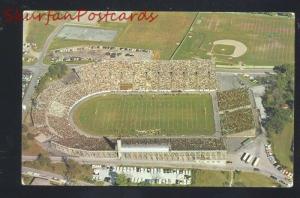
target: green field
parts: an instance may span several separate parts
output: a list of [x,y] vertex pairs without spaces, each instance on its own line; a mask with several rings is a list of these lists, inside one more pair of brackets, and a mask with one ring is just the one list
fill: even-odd
[[[48,50],[79,45],[94,44],[109,46],[150,49],[154,51],[154,59],[169,59],[178,46],[178,49],[173,59],[217,58],[215,63],[225,65],[236,65],[240,64],[265,66],[266,65],[276,65],[286,63],[294,63],[294,58],[295,54],[294,50],[295,34],[294,19],[285,17],[270,16],[245,13],[213,13],[203,12],[198,14],[194,12],[156,12],[159,16],[154,22],[136,21],[123,23],[103,22],[93,26],[104,29],[117,30],[118,34],[112,42],[100,42],[73,40],[69,40],[55,37]],[[29,31],[27,41],[37,43],[38,50],[41,49],[47,37],[54,29],[57,24],[54,23],[46,26],[41,22],[32,22],[29,27]],[[245,54],[239,57],[233,57],[229,56],[233,50],[231,45],[227,45],[224,51],[217,46],[213,47],[214,40],[230,39],[242,42],[247,46],[247,50]],[[187,32],[187,37],[179,47],[177,44],[182,41]]]
[[272,149],[274,154],[276,157],[280,162],[280,164],[285,166],[289,169],[287,170],[293,171],[293,162],[292,162],[290,157],[292,153],[291,149],[292,141],[294,134],[294,124],[292,121],[285,126],[283,131],[282,132],[278,134],[272,133],[271,136]]
[[46,40],[51,33],[55,28],[55,26],[50,24],[46,25],[42,22],[36,21],[31,21],[29,24],[28,30],[28,34],[26,40],[27,42],[32,43],[36,43],[37,49],[35,50],[40,51],[41,51],[43,47]]
[[285,63],[293,63],[295,54],[294,51],[295,31],[294,24],[295,20],[284,17],[269,16],[240,13],[199,13],[196,20],[186,38],[175,55],[174,59],[212,58],[208,53],[212,51],[213,42],[217,40],[229,39],[238,41],[244,43],[247,47],[246,53],[240,57],[234,58],[222,55],[213,55],[216,59],[216,64],[232,65],[236,65],[240,62],[250,65],[275,65]]
[[226,171],[222,171],[204,170],[194,170],[192,173],[192,186],[211,187],[224,187],[229,185],[230,177],[230,172]]
[[231,187],[273,187],[278,186],[278,183],[277,183],[270,178],[266,176],[259,174],[255,173],[243,172],[218,171],[210,170],[194,170],[192,173],[192,186],[211,187],[229,187],[231,182]]
[[266,176],[256,173],[242,172],[238,172],[240,173],[234,173],[233,182],[233,187],[277,187],[278,185],[278,183],[277,183],[270,178]]
[[158,135],[210,135],[214,133],[214,124],[212,102],[210,94],[176,95],[155,95],[147,94],[145,95],[117,95],[97,96],[82,102],[74,109],[72,117],[76,125],[82,130],[93,135],[112,135],[117,136],[121,135],[128,136],[137,135],[141,133],[136,131],[159,129]]
[[159,15],[156,20],[150,23],[143,21],[135,21],[124,23],[103,22],[98,24],[97,23],[97,27],[106,29],[117,30],[118,33],[115,39],[111,42],[94,42],[88,41],[68,40],[59,38],[55,38],[51,44],[49,49],[53,49],[72,46],[90,44],[98,44],[106,46],[113,46],[135,48],[150,49],[154,51],[154,59],[169,59],[172,54],[177,47],[176,43],[181,41],[197,13],[189,12],[169,12],[171,13],[163,12],[154,12]]

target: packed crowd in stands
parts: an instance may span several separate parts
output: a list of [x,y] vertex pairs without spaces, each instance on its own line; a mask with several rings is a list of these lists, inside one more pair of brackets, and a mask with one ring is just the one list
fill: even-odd
[[[215,69],[211,60],[184,61],[173,61],[141,61],[137,62],[113,61],[104,61],[99,64],[94,64],[86,65],[78,69],[79,76],[81,76],[81,80],[85,81],[87,86],[100,85],[108,86],[112,89],[118,89],[121,83],[133,84],[133,90],[158,89],[162,90],[179,89],[203,89],[214,90],[216,86],[216,82]],[[89,89],[94,89],[94,87],[86,87]],[[99,88],[103,90],[103,87]]]
[[228,135],[236,133],[244,132],[251,129],[255,129],[254,116],[251,105],[250,96],[251,98],[250,90],[243,88],[236,89],[218,92],[217,93],[218,106],[220,111],[221,125],[222,135]]
[[250,105],[250,102],[248,90],[243,88],[238,88],[240,89],[226,90],[228,91],[217,92],[217,94],[219,110],[224,110],[238,108],[238,107]]
[[[204,150],[225,150],[225,146],[223,140],[216,138],[122,138],[122,144],[127,145],[166,145],[170,146],[171,150],[175,151]],[[76,135],[76,137],[59,139],[58,143],[67,146],[74,148],[78,148],[86,150],[115,150],[116,143],[117,139],[115,138],[108,138],[104,137],[98,138],[89,138],[82,135]]]
[[[100,149],[105,150],[115,149],[111,144],[115,144],[114,140],[111,142],[104,138],[96,138],[88,137],[79,133],[77,128],[70,123],[69,113],[73,105],[77,103],[82,98],[95,93],[100,92],[113,90],[117,91],[120,90],[120,84],[125,83],[131,83],[133,91],[158,90],[201,90],[199,91],[216,90],[216,81],[215,68],[210,60],[182,61],[150,61],[136,62],[114,61],[106,61],[96,64],[89,64],[77,67],[74,72],[79,76],[78,80],[71,83],[67,83],[63,80],[58,80],[53,82],[40,94],[36,100],[36,104],[32,112],[33,121],[37,131],[53,136],[57,142],[63,145],[81,149],[94,150]],[[224,145],[219,141],[214,139],[210,140],[203,140],[199,138],[187,140],[181,139],[168,140],[173,149],[184,150],[218,148],[222,149]],[[62,111],[62,115],[55,115],[49,108],[53,108],[53,104],[59,104],[59,107],[65,107]],[[149,139],[146,141],[153,141]]]
[[138,138],[123,138],[122,141],[123,144],[128,144],[132,145],[137,144],[157,144],[161,145],[165,144],[166,145],[170,145],[172,151],[173,150],[224,150],[225,148],[224,142],[221,139],[217,138],[205,138],[201,137],[203,138],[142,138],[144,139]]
[[234,133],[243,132],[243,131],[255,128],[253,115],[251,107],[247,109],[241,109],[234,111],[230,112],[226,112],[223,114],[221,114],[221,123],[222,133],[226,135],[226,134],[230,134]]

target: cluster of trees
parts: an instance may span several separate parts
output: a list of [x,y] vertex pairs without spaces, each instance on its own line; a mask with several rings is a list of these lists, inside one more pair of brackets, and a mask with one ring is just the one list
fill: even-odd
[[56,63],[51,65],[50,65],[48,69],[48,72],[40,79],[38,84],[36,88],[37,93],[39,93],[46,88],[47,82],[53,80],[62,78],[67,72],[68,69],[66,65],[62,63]]
[[267,77],[262,80],[267,83],[266,92],[263,98],[263,104],[266,110],[267,115],[267,119],[264,121],[264,125],[268,132],[273,132],[280,133],[283,129],[284,125],[293,117],[294,105],[294,65],[284,64],[286,65],[275,66],[274,69],[277,75],[272,75]]
[[50,158],[46,155],[42,154],[39,154],[36,161],[38,162],[40,166],[49,166],[49,165],[51,162]]
[[76,178],[76,174],[80,172],[81,171],[80,168],[81,168],[79,163],[73,160],[65,158],[63,158],[63,161],[65,165],[66,169],[66,172],[65,170],[64,174],[67,180],[74,180]]
[[136,186],[136,185],[139,186],[150,186],[152,185],[148,182],[141,182],[137,184],[135,184],[131,183],[129,178],[127,178],[125,174],[117,174],[116,179],[116,183],[115,181],[116,186],[133,186],[131,185]]
[[129,186],[131,184],[129,178],[127,178],[125,174],[117,174],[116,181],[116,185],[119,186]]
[[24,133],[26,134],[22,134],[22,150],[25,150],[29,148],[30,146],[30,140],[31,142],[34,138],[34,135],[30,133]]
[[64,175],[65,177],[68,181],[83,180],[90,183],[94,183],[94,182],[91,178],[92,170],[91,166],[87,165],[79,164],[77,161],[64,157],[63,160],[65,167]]

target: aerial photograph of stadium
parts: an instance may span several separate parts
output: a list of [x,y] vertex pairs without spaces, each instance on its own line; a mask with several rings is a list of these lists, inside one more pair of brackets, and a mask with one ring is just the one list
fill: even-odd
[[101,186],[203,187],[245,187],[286,188],[293,187],[294,133],[295,25],[295,14],[290,12],[200,12],[112,11],[23,11],[22,104],[22,185]]

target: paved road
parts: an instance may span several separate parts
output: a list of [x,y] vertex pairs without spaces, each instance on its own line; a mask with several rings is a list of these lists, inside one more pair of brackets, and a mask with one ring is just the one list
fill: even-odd
[[221,137],[221,129],[220,118],[218,104],[217,100],[217,96],[216,92],[212,92],[211,94],[212,98],[213,108],[214,114],[215,130],[216,131],[214,135],[217,137]]
[[43,61],[47,53],[49,47],[52,41],[58,32],[62,29],[64,24],[63,23],[59,25],[58,25],[54,31],[49,35],[45,42],[42,50],[38,59],[37,63],[33,64],[34,65],[25,66],[23,67],[31,71],[33,74],[32,78],[30,82],[22,100],[22,105],[25,105],[26,107],[26,111],[24,111],[22,111],[22,118],[24,118],[26,112],[27,111],[30,109],[31,105],[31,99],[35,90],[35,87],[38,83],[39,78],[44,75],[47,71],[48,69],[48,65],[44,64]]
[[47,72],[48,68],[45,66],[37,66],[35,67],[25,68],[31,71],[33,75],[32,74],[32,78],[25,93],[21,104],[26,106],[26,111],[23,110],[22,113],[24,119],[25,113],[25,112],[30,110],[31,104],[31,99],[35,90],[35,87],[38,83],[39,78],[45,74]]
[[237,150],[229,154],[229,160],[233,162],[233,166],[239,167],[242,169],[241,170],[252,168],[251,164],[245,164],[247,163],[241,161],[240,158],[244,152],[247,152],[257,157],[260,157],[260,161],[257,167],[258,168],[260,169],[260,173],[264,173],[269,176],[272,175],[278,178],[278,180],[282,180],[286,182],[286,183],[290,183],[288,181],[282,173],[274,167],[267,157],[267,154],[266,154],[264,145],[267,144],[266,138],[264,133],[262,133],[255,138],[254,142],[244,146]]
[[[65,177],[61,175],[46,171],[36,169],[22,166],[22,174],[26,174],[28,172],[38,173],[40,175],[35,177],[50,180],[54,178],[54,177],[60,179],[64,179],[65,181]],[[79,180],[76,180],[76,184],[72,183],[69,185],[86,186],[94,186],[94,184],[93,184]]]
[[[138,166],[151,167],[155,166],[159,167],[180,168],[189,168],[198,169],[211,170],[226,171],[230,171],[239,170],[245,172],[255,172],[252,166],[248,164],[241,162],[239,158],[239,154],[244,152],[239,150],[240,153],[232,154],[228,154],[229,160],[234,162],[232,164],[228,164],[225,166],[220,166],[204,165],[193,162],[187,162],[181,161],[179,164],[178,161],[159,161],[137,160],[130,160],[108,159],[95,159],[80,157],[69,157],[69,159],[73,159],[82,164],[92,164],[115,165],[125,165]],[[273,175],[279,179],[285,181],[285,179],[281,172],[277,171],[274,167],[272,168],[270,164],[267,167],[259,166],[260,170],[258,173],[262,174],[269,177]],[[22,156],[22,161],[32,160],[36,159],[36,156]],[[61,162],[62,157],[50,157],[52,162]]]
[[245,69],[231,68],[220,68],[216,67],[216,73],[228,73],[245,74],[257,74],[255,75],[261,74],[266,75],[266,73],[275,74],[275,73],[272,68],[268,69],[264,69],[254,68]]
[[40,170],[27,167],[22,166],[22,174],[26,174],[28,172],[32,172],[37,173],[41,176],[38,176],[39,178],[48,179],[48,180],[53,178],[54,177],[60,179],[66,179],[61,175],[59,175],[51,172],[45,171]]

